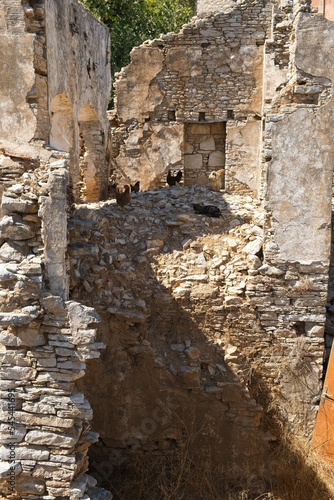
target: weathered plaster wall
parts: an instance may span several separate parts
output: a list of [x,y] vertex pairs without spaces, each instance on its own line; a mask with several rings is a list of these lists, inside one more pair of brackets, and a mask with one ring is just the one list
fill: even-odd
[[45,279],[52,294],[59,296],[65,301],[68,296],[68,284],[66,255],[68,242],[67,239],[67,224],[68,214],[66,209],[60,209],[60,207],[67,207],[69,174],[68,171],[69,162],[61,160],[58,162],[53,162],[48,181],[51,196],[39,199],[43,208],[43,223],[41,229],[44,242],[44,251]]
[[[333,171],[334,149],[330,131],[334,116],[332,106],[327,106],[317,112],[311,110],[300,108],[272,126],[272,139],[273,155],[268,173],[268,207],[271,211],[273,220],[272,226],[273,240],[277,246],[276,253],[276,258],[286,261],[297,261],[302,263],[323,262],[328,265],[330,252],[331,186]],[[305,196],[311,190],[313,196]],[[291,129],[296,132],[291,136]]]
[[[138,165],[135,179],[139,178],[144,188],[153,184],[152,173],[157,167],[155,184],[161,183],[162,163],[155,167],[147,151],[151,146],[151,140],[145,140],[145,133],[158,123],[172,128],[175,124],[228,122],[226,144],[226,187],[235,191],[257,193],[259,189],[259,179],[257,166],[261,127],[253,123],[255,117],[261,116],[262,110],[263,44],[270,30],[271,10],[264,2],[245,2],[226,13],[217,14],[201,19],[195,19],[184,27],[180,33],[163,35],[158,39],[144,44],[131,52],[131,64],[122,70],[116,81],[116,117],[118,121],[113,129],[114,140],[118,146],[113,152],[112,165],[118,177],[133,176],[135,161]],[[198,178],[198,173],[191,166],[191,157],[185,164],[179,153],[172,163],[167,158],[164,165],[164,174],[171,168],[184,168],[184,181]],[[152,143],[156,149],[161,149],[164,137],[152,137]],[[236,136],[238,140],[239,155],[235,153]],[[136,155],[130,146],[137,142]],[[180,142],[181,155],[186,147]],[[146,168],[141,168],[146,161]]]
[[[260,190],[260,170],[258,166],[260,162],[260,157],[262,133],[261,128],[261,120],[250,118],[247,120],[242,120],[234,122],[229,122],[227,127],[226,152],[226,162],[229,167],[226,185],[227,189],[239,190],[243,191],[242,187],[247,186],[252,194],[257,195]],[[257,164],[257,168],[251,168],[250,165],[255,167]]]
[[47,76],[46,45],[44,0],[41,0],[37,3],[32,0],[25,2],[3,0],[0,7],[2,16],[3,26],[1,33],[3,46],[2,51],[3,67],[9,69],[1,73],[4,78],[1,84],[3,99],[3,116],[1,121],[3,129],[0,136],[9,140],[28,141],[35,139],[48,141],[49,129],[49,118],[47,108]]
[[20,1],[13,1],[13,2],[2,0],[0,7],[1,26],[0,37],[0,56],[2,68],[0,78],[0,136],[11,140],[15,138],[19,138],[23,141],[29,141],[34,135],[36,128],[36,118],[32,110],[27,101],[27,96],[32,89],[35,82],[34,59],[34,35],[25,31],[25,12]]
[[[295,20],[296,38],[292,71],[279,97],[274,103],[273,110],[268,110],[266,131],[271,143],[272,153],[268,151],[264,154],[269,158],[267,176],[267,207],[270,212],[272,238],[268,237],[268,256],[274,250],[276,259],[286,261],[298,261],[302,263],[322,262],[327,267],[329,263],[330,245],[331,200],[334,152],[331,134],[333,115],[332,87],[333,71],[328,64],[334,41],[333,26],[321,16],[300,13]],[[321,51],[319,48],[319,40],[323,40]],[[312,188],[312,197],[308,194]]]
[[46,14],[46,26],[48,42],[47,53],[48,60],[49,110],[55,97],[59,94],[65,93],[74,108],[74,121],[78,121],[81,108],[89,103],[95,110],[105,132],[107,126],[105,113],[108,106],[111,77],[108,72],[110,65],[110,48],[109,33],[106,27],[97,21],[83,5],[75,1],[46,0],[45,6]]
[[[110,65],[110,43],[108,29],[96,20],[84,6],[76,1],[45,0],[48,71],[48,105],[51,128],[51,145],[71,153],[72,164],[70,174],[75,196],[80,198],[80,191],[84,194],[84,198],[93,201],[107,196],[108,166],[106,160],[106,149],[109,126],[106,116],[110,95],[111,84]],[[80,123],[85,124],[92,121],[94,125],[90,135],[95,136],[94,162],[87,173],[79,169],[80,137],[85,136],[80,129]],[[94,142],[93,138],[87,141],[87,137],[85,142]]]

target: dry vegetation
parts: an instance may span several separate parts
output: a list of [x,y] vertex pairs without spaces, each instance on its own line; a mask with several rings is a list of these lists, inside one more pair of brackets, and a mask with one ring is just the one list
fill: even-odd
[[253,472],[243,468],[230,467],[216,462],[214,457],[207,454],[192,451],[191,440],[187,439],[182,448],[177,448],[167,453],[132,454],[126,464],[114,469],[109,482],[104,482],[103,486],[112,492],[115,500],[309,500],[334,500],[334,469],[332,464],[328,463],[313,450],[308,442],[294,439],[286,434],[274,448],[266,463],[258,464],[259,476],[254,476],[254,464],[252,464]]

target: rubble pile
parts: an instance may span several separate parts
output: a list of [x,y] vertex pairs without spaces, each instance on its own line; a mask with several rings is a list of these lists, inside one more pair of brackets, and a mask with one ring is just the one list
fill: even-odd
[[[162,410],[167,416],[175,406],[181,419],[210,420],[217,449],[215,453],[229,455],[228,446],[222,452],[221,424],[231,425],[231,439],[242,456],[240,436],[254,442],[253,453],[265,450],[267,441],[275,438],[261,425],[268,400],[276,402],[282,415],[293,425],[298,425],[295,413],[290,416],[293,394],[306,401],[309,411],[315,412],[322,366],[323,327],[316,324],[323,321],[321,303],[325,300],[320,275],[309,276],[288,266],[277,266],[264,261],[263,248],[265,218],[260,200],[223,191],[213,192],[206,186],[174,186],[133,193],[131,202],[122,209],[113,199],[103,203],[76,206],[70,224],[70,292],[72,299],[94,307],[103,319],[99,335],[108,348],[98,363],[93,363],[82,386],[86,392],[95,410],[95,423],[107,448],[106,456],[116,449],[125,454],[127,448],[146,451],[167,449],[180,439],[175,420],[168,419],[168,426],[153,421],[154,432],[147,434],[144,423],[155,414],[154,401],[163,401]],[[222,217],[214,218],[194,213],[193,203],[219,207]],[[108,407],[100,402],[109,397],[115,404]],[[318,304],[318,317],[312,308]],[[290,392],[289,405],[284,400]]]

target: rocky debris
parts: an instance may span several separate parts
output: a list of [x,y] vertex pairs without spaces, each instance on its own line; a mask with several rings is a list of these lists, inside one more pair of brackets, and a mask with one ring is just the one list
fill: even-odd
[[[259,200],[223,191],[214,192],[203,186],[176,186],[171,188],[158,188],[138,193],[123,210],[112,200],[98,204],[76,205],[70,225],[71,298],[95,307],[102,319],[103,341],[109,346],[105,360],[108,371],[102,376],[107,379],[100,382],[100,377],[89,374],[85,387],[93,404],[102,396],[120,402],[134,384],[144,400],[163,393],[167,399],[181,398],[185,411],[191,413],[203,396],[210,399],[211,419],[221,415],[238,428],[242,427],[259,440],[267,441],[267,435],[259,433],[258,426],[263,410],[255,379],[266,380],[265,396],[277,400],[292,397],[281,371],[288,360],[297,372],[307,363],[310,368],[307,376],[310,392],[298,392],[298,396],[313,402],[321,370],[322,340],[318,330],[323,322],[322,307],[326,288],[324,275],[278,262],[265,262],[262,248],[264,239],[264,213]],[[133,429],[123,430],[123,424],[113,416],[113,410],[105,409],[113,423],[112,430],[103,430],[107,439],[116,440],[120,449],[129,446],[138,449],[159,449],[159,439]],[[192,203],[218,206],[222,217],[212,218],[194,213]],[[131,395],[131,411],[127,402],[121,403],[124,420],[138,411],[138,426],[143,411]],[[137,374],[136,366],[146,365],[150,378]],[[164,433],[172,440],[175,432],[172,425]],[[314,418],[314,405],[309,403],[310,412]],[[281,408],[289,414],[288,404]],[[300,286],[307,277],[307,287]],[[107,391],[108,381],[113,387]],[[253,393],[260,399],[254,401]]]

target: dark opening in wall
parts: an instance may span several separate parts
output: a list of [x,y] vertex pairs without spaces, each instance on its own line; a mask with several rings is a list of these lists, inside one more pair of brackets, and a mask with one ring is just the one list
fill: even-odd
[[206,121],[205,114],[205,112],[199,112],[199,121],[202,122]]
[[176,114],[175,110],[169,110],[168,113],[168,120],[171,121],[175,121],[176,119]]
[[227,112],[227,119],[234,119],[234,111],[230,109],[228,109]]
[[295,330],[295,332],[297,337],[301,336],[305,336],[306,334],[305,326],[305,322],[301,321],[299,321],[295,323],[294,322],[293,326]]

